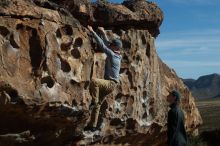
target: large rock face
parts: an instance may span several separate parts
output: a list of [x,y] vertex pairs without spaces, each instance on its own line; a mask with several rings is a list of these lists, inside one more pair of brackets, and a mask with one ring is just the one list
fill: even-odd
[[[28,0],[2,0],[0,4],[0,118],[0,145],[75,145],[122,144],[135,146],[140,145],[164,145],[166,134],[166,122],[168,107],[166,100],[166,96],[171,89],[179,89],[183,96],[182,101],[182,107],[185,113],[187,131],[190,133],[194,132],[201,123],[201,118],[195,105],[193,98],[188,90],[177,76],[174,71],[165,65],[158,57],[154,43],[154,37],[158,35],[159,31],[159,27],[162,22],[163,14],[156,4],[143,1],[135,1],[125,2],[121,5],[100,3],[102,4],[91,4],[87,1],[55,1],[38,0],[34,1]],[[120,74],[120,82],[114,92],[110,94],[102,104],[99,122],[101,129],[100,131],[84,131],[84,129],[93,116],[89,108],[92,99],[89,90],[90,81],[94,77],[103,78],[104,72],[105,55],[100,52],[95,41],[85,26],[89,24],[95,27],[101,25],[108,29],[109,38],[118,37],[122,39],[124,47],[122,64]]]
[[159,7],[154,3],[150,2],[146,2],[145,0],[128,0],[123,2],[122,5],[112,4],[108,4],[107,2],[103,2],[92,4],[87,0],[75,0],[71,1],[67,0],[64,0],[64,1],[61,5],[65,6],[83,25],[89,24],[95,26],[100,26],[108,27],[116,29],[122,28],[127,29],[134,27],[137,29],[144,29],[151,33],[152,36],[157,36],[159,33],[159,26],[161,25],[163,18],[163,14]]

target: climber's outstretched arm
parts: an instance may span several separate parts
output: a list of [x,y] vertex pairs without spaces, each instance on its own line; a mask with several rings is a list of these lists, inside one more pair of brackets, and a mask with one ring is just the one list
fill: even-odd
[[106,32],[103,27],[98,27],[98,29],[101,33],[101,36],[106,46],[107,44],[107,46],[110,45],[110,42],[106,34]]
[[105,53],[110,56],[115,54],[114,53],[114,52],[106,46],[104,42],[96,33],[91,26],[88,25],[88,28],[95,38],[98,44],[103,51]]

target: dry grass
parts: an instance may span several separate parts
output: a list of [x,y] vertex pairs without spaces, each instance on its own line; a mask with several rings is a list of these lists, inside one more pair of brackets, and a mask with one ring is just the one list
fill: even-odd
[[199,110],[203,120],[203,125],[199,128],[200,132],[207,131],[211,131],[216,129],[220,129],[220,98],[216,98],[218,99],[211,99],[213,100],[207,99],[209,100],[204,100],[196,101],[197,106]]
[[220,98],[216,98],[216,99],[197,100],[196,103],[201,115],[203,120],[203,124],[199,129],[199,135],[195,137],[190,137],[189,140],[189,145],[187,146],[220,146],[220,105]]

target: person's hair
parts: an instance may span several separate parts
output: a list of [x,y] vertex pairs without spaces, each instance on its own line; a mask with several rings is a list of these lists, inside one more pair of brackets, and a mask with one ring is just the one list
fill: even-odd
[[116,47],[120,50],[122,47],[123,46],[121,40],[119,39],[113,39],[111,43],[111,45],[115,46]]
[[181,95],[179,92],[180,91],[174,90],[173,90],[169,93],[172,95],[176,98],[175,101],[180,101]]

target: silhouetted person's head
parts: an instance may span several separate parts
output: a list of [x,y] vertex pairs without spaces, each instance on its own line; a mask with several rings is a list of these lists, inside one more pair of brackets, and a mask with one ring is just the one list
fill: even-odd
[[171,103],[169,104],[177,103],[177,105],[180,101],[180,97],[181,97],[180,93],[176,90],[174,90],[168,93],[170,94],[167,96],[167,102]]

